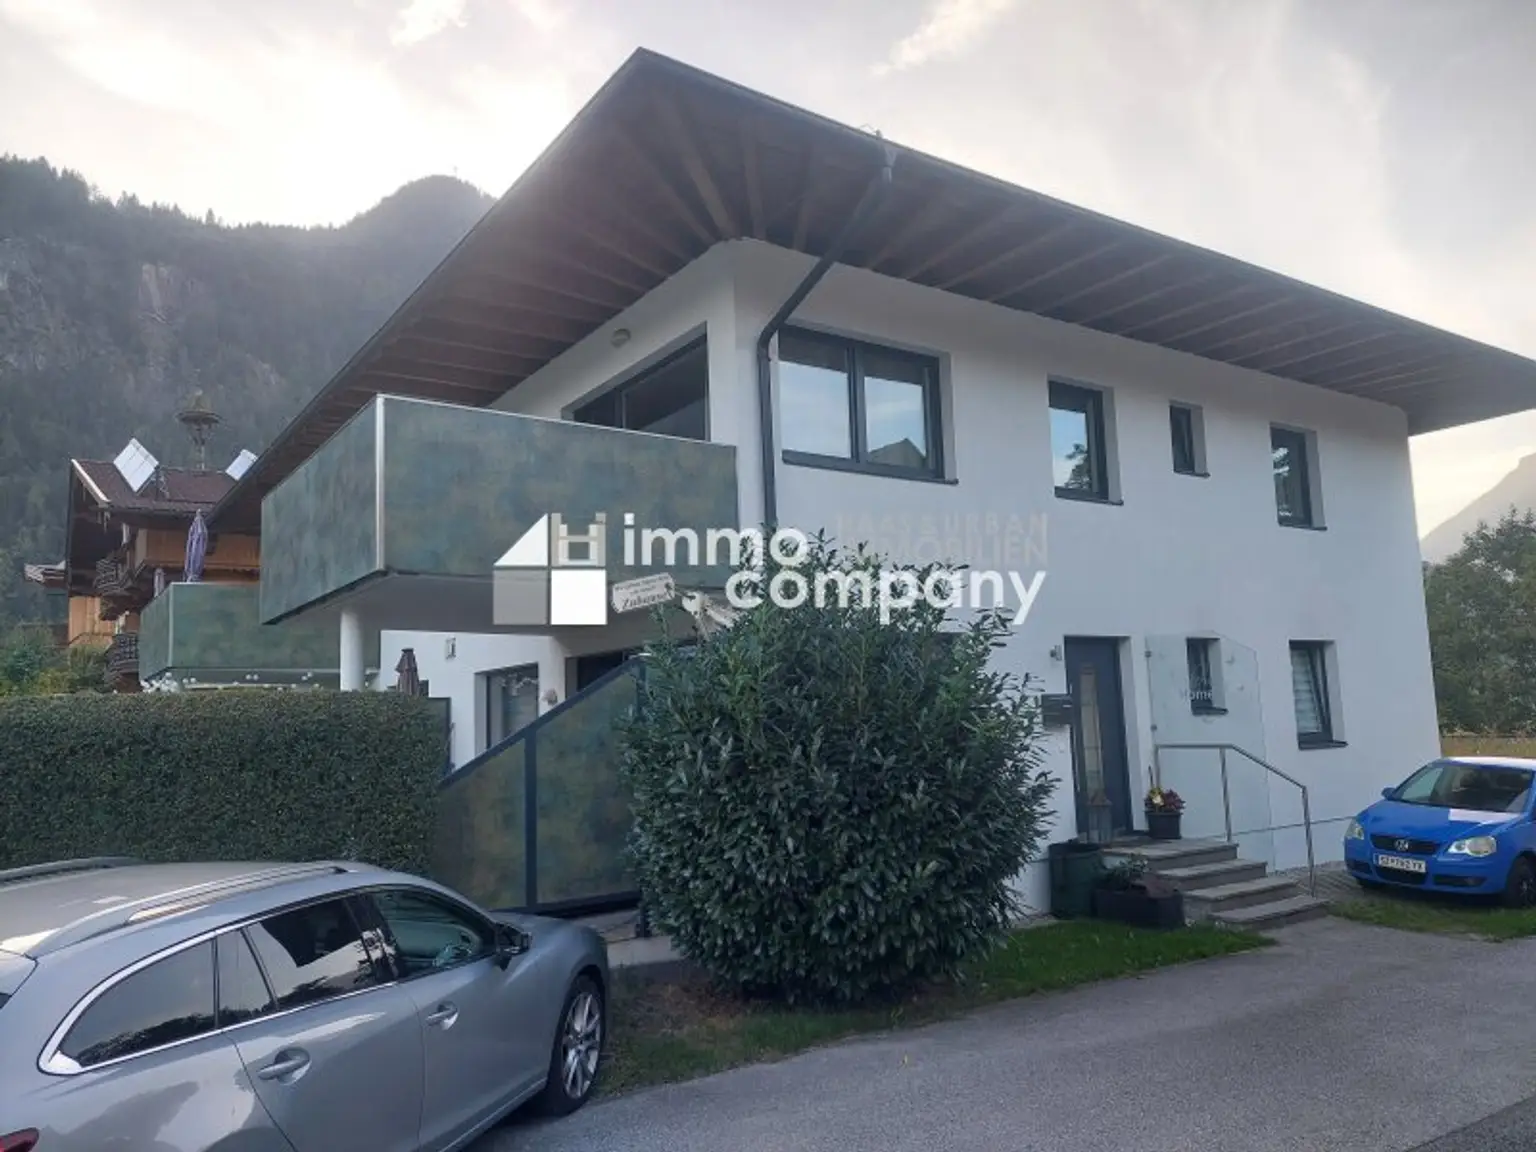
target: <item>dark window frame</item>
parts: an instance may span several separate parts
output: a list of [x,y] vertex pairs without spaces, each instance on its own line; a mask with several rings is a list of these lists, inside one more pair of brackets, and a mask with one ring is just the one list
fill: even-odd
[[[604,389],[573,407],[570,412],[570,421],[596,427],[605,427],[627,431],[638,431],[628,426],[625,403],[628,396],[660,373],[691,354],[703,351],[705,367],[704,414],[704,434],[700,439],[707,442],[710,438],[710,407],[708,361],[708,339],[705,333],[650,363],[644,365],[612,386]],[[615,404],[616,424],[582,419],[582,413],[591,411],[599,405],[609,402]]]
[[[1087,490],[1055,485],[1055,495],[1060,498],[1112,504],[1108,464],[1107,440],[1108,436],[1104,390],[1064,380],[1051,379],[1048,383],[1048,411],[1076,412],[1085,416],[1088,439],[1087,449],[1092,487]],[[1051,443],[1051,461],[1053,472],[1056,459],[1056,444]]]
[[1186,659],[1191,712],[1198,715],[1222,715],[1227,711],[1218,700],[1215,668],[1217,660],[1217,641],[1211,638],[1189,637],[1186,641]]
[[[900,478],[944,479],[945,474],[940,360],[936,357],[867,341],[799,327],[781,328],[780,336],[839,348],[847,357],[846,385],[850,432],[850,456],[843,456],[784,449],[780,455],[786,463]],[[864,359],[869,353],[909,362],[921,368],[923,376],[921,385],[928,464],[919,468],[897,466],[869,459]],[[780,363],[786,362],[780,352],[776,357]]]
[[1271,453],[1272,475],[1275,471],[1274,456],[1283,446],[1288,453],[1291,472],[1296,479],[1302,508],[1289,514],[1282,508],[1277,493],[1276,500],[1277,523],[1286,527],[1317,528],[1312,488],[1313,473],[1311,437],[1304,431],[1279,425],[1271,425]]
[[1327,667],[1329,643],[1324,641],[1290,641],[1288,648],[1288,671],[1292,679],[1293,710],[1295,704],[1294,671],[1295,655],[1299,652],[1306,653],[1311,689],[1317,702],[1320,726],[1316,731],[1303,732],[1297,715],[1297,737],[1299,747],[1336,747],[1341,743],[1334,738],[1334,721]]
[[[1200,440],[1196,408],[1192,405],[1173,402],[1169,406],[1170,431],[1173,471],[1179,475],[1204,477],[1209,475],[1202,467]],[[1181,422],[1183,432],[1187,437],[1187,461],[1181,461]]]

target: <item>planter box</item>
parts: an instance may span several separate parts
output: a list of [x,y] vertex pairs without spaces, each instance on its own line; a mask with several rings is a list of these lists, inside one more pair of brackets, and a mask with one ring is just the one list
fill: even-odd
[[1161,929],[1182,928],[1185,923],[1182,892],[1154,896],[1139,888],[1120,890],[1099,888],[1095,890],[1093,898],[1094,914],[1097,918],[1114,921],[1137,927]]
[[1154,840],[1176,840],[1181,838],[1181,812],[1163,812],[1146,808],[1145,813],[1147,821],[1149,837]]

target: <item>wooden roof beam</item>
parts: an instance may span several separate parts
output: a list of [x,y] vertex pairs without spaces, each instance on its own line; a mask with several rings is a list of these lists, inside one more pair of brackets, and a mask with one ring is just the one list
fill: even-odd
[[699,149],[696,134],[677,105],[664,94],[658,93],[654,99],[662,121],[672,142],[679,150],[684,168],[693,187],[706,209],[720,239],[733,239],[741,234],[734,215],[727,205]]
[[646,176],[651,186],[657,190],[676,217],[706,245],[711,245],[722,237],[712,233],[683,198],[647,150],[635,140],[631,133],[620,131],[615,136],[631,165]]

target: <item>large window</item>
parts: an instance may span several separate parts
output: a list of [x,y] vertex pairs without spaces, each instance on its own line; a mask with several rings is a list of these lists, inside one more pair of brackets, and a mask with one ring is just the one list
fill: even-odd
[[708,439],[707,416],[708,369],[707,343],[700,339],[577,409],[572,414],[574,421],[634,431],[649,432],[699,440]]
[[1052,381],[1049,390],[1051,450],[1056,495],[1080,499],[1108,500],[1110,496],[1107,464],[1106,431],[1103,394],[1098,390]]
[[358,926],[344,900],[335,900],[282,912],[246,929],[280,1009],[288,1009],[330,999],[380,983]]
[[211,1032],[215,1027],[214,951],[212,942],[204,942],[166,957],[121,980],[90,1004],[59,1046],[60,1054],[87,1068]]
[[779,334],[779,386],[785,459],[790,462],[847,467],[894,475],[939,476],[942,470],[940,450],[938,364],[931,358],[796,329]]
[[1321,642],[1297,641],[1290,644],[1292,686],[1299,744],[1303,747],[1329,745],[1335,742],[1335,728],[1327,669],[1329,645]]
[[1309,450],[1309,439],[1306,433],[1292,429],[1271,427],[1272,459],[1277,514],[1280,525],[1310,527],[1316,526],[1312,496],[1312,469]]

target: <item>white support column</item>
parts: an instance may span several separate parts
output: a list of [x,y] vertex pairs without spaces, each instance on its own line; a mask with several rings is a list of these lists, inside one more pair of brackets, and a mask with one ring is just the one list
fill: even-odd
[[344,691],[357,691],[363,689],[365,672],[362,622],[356,608],[343,608],[340,617],[339,688]]

